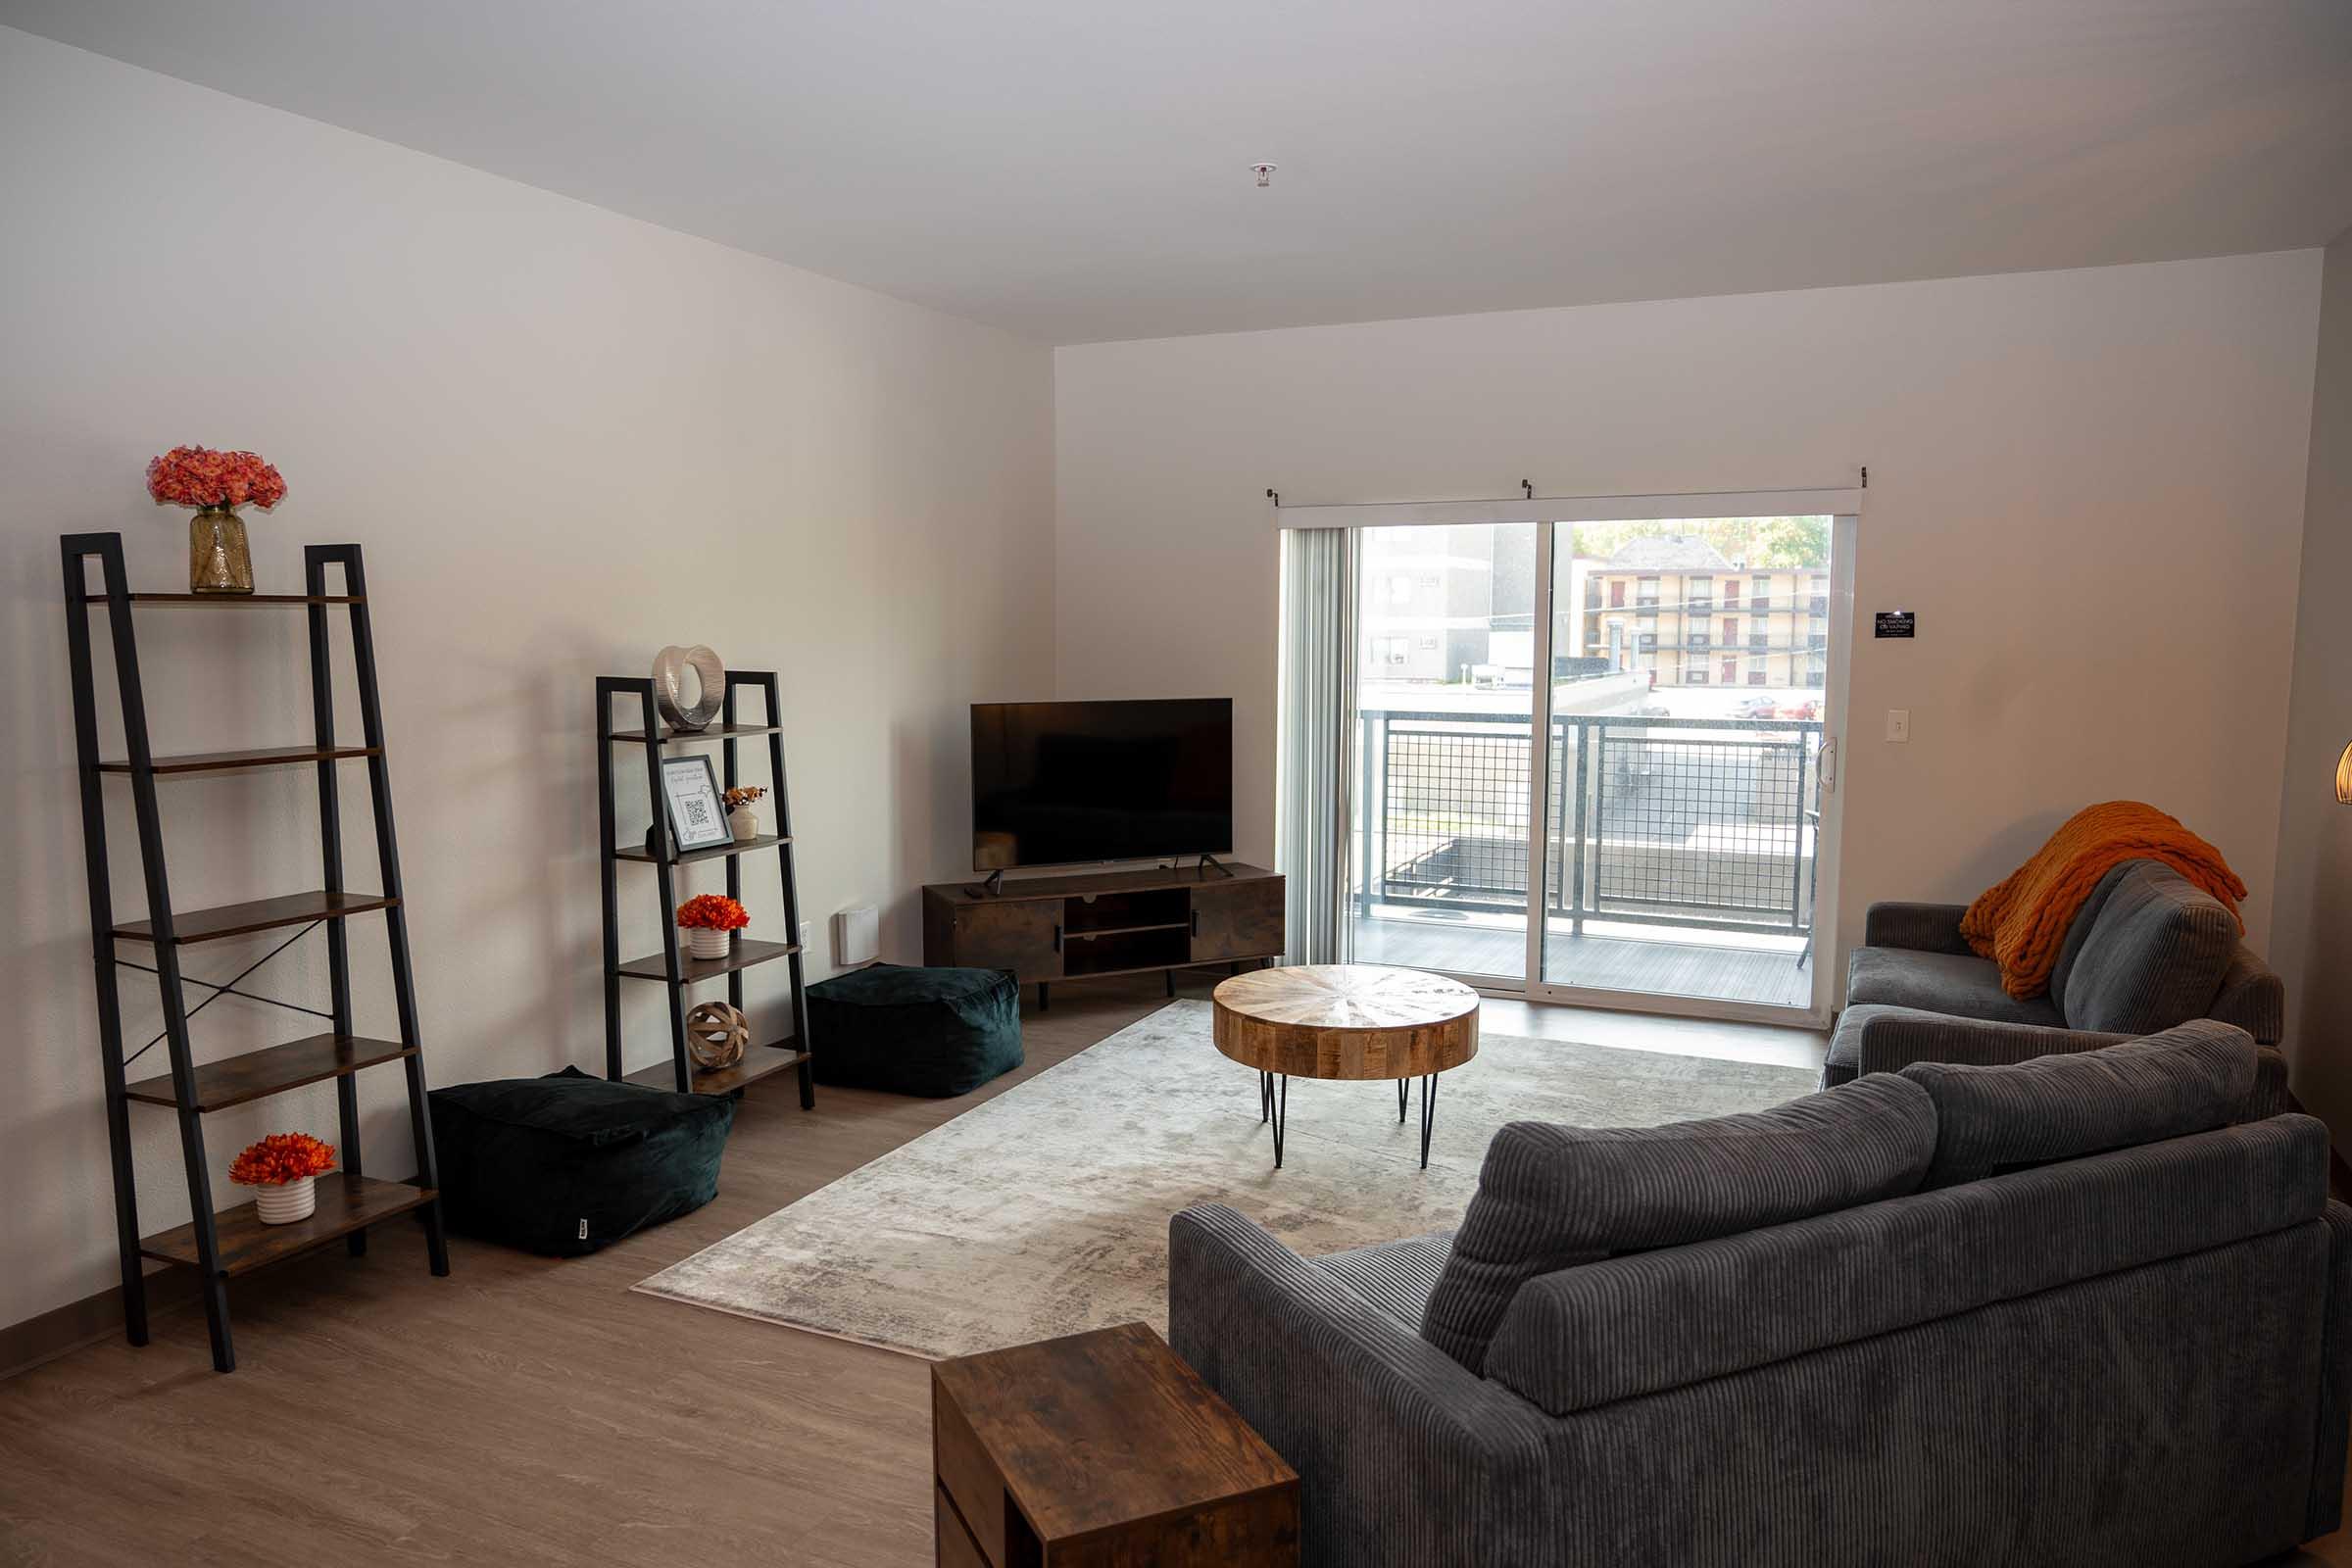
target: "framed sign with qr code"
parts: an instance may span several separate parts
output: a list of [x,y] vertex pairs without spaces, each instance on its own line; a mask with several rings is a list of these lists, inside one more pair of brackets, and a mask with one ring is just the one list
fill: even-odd
[[732,841],[714,771],[708,756],[664,759],[662,764],[662,785],[673,848],[679,852],[718,846]]

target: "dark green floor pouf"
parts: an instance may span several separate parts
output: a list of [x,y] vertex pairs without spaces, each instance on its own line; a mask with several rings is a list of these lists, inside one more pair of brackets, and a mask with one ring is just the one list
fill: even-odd
[[819,1083],[937,1098],[964,1094],[1022,1064],[1019,989],[1009,972],[989,969],[875,964],[823,981],[808,990],[813,1076]]
[[670,1093],[598,1078],[568,1067],[546,1077],[465,1084],[432,1091],[429,1097],[445,1221],[457,1231],[546,1254],[574,1255],[595,1251],[642,1229],[695,1210],[715,1197],[720,1160],[735,1113],[733,1098]]

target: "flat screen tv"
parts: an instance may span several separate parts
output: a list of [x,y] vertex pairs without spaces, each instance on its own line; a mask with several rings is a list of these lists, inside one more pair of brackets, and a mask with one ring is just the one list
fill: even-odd
[[1232,707],[1230,698],[972,705],[971,713],[974,869],[979,870],[1227,853],[1232,845]]

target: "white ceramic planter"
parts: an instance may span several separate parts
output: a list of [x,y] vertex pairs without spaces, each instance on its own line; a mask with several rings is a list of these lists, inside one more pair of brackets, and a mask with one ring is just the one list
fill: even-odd
[[304,1177],[297,1180],[256,1188],[258,1217],[264,1224],[285,1224],[311,1217],[316,1208],[316,1177]]
[[759,835],[758,819],[753,807],[746,806],[729,812],[727,819],[733,838],[739,842],[749,841]]
[[729,932],[710,928],[694,927],[683,928],[688,956],[698,959],[715,959],[727,957],[730,949]]

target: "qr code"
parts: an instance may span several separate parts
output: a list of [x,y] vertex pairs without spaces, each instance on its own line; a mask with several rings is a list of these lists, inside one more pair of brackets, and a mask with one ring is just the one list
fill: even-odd
[[715,820],[706,802],[698,798],[684,802],[683,812],[686,824],[690,827],[705,827],[712,824]]

